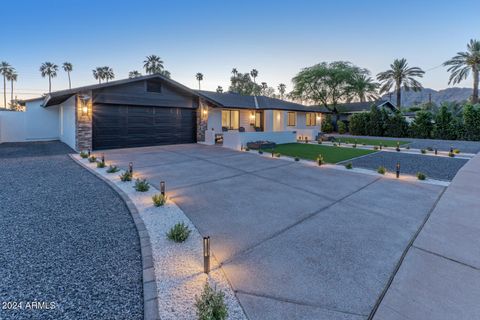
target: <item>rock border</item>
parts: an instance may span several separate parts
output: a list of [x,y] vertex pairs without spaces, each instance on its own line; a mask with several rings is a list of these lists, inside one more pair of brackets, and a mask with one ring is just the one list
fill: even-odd
[[160,320],[158,308],[158,299],[155,274],[152,255],[152,250],[150,237],[143,221],[136,207],[126,193],[109,180],[96,171],[90,169],[87,165],[76,158],[74,154],[68,154],[73,161],[104,182],[119,195],[124,202],[131,215],[137,230],[141,246],[142,266],[143,291],[144,305],[144,320]]

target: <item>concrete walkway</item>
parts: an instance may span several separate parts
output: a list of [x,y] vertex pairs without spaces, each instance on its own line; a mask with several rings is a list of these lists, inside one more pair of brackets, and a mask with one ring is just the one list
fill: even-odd
[[460,170],[436,206],[427,222],[410,248],[400,268],[394,278],[373,319],[384,320],[430,319],[435,320],[449,319],[463,320],[480,319],[480,158],[478,154]]

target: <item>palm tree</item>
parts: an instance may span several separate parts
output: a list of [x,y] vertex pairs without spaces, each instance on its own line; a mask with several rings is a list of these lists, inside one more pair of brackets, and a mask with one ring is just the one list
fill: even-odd
[[203,74],[199,72],[199,73],[196,74],[196,79],[198,82],[199,86],[199,90],[201,89],[201,85],[200,84],[203,79]]
[[261,84],[262,94],[265,95],[265,92],[268,87],[267,83],[266,82],[262,82]]
[[217,86],[216,92],[219,93],[223,93],[223,89],[222,86]]
[[395,59],[391,65],[389,70],[377,74],[377,78],[382,84],[380,90],[380,94],[390,91],[393,86],[395,86],[397,102],[397,107],[400,111],[401,105],[401,89],[403,85],[405,91],[409,91],[411,89],[416,92],[422,90],[422,84],[413,78],[418,77],[423,77],[425,72],[419,67],[408,67],[407,59],[403,58],[401,59]]
[[278,86],[278,90],[280,94],[281,99],[285,98],[284,97],[284,95],[286,91],[286,85],[282,83],[281,82]]
[[6,99],[6,79],[7,75],[10,71],[13,68],[6,62],[4,61],[0,63],[0,74],[4,75],[3,76],[4,90],[4,106],[5,110],[7,108]]
[[357,99],[361,102],[376,100],[378,99],[377,91],[379,84],[372,79],[369,75],[369,71],[360,72],[355,74],[351,82],[349,90],[351,95],[348,100],[350,102],[355,99]]
[[256,82],[255,80],[258,75],[258,71],[256,69],[252,69],[250,73],[250,74],[252,77],[255,84]]
[[238,70],[235,68],[233,68],[231,72],[233,75],[233,77],[237,77],[238,73]]
[[471,70],[473,77],[473,86],[472,103],[475,104],[479,102],[479,98],[478,94],[479,86],[480,60],[480,41],[473,39],[472,38],[467,46],[467,52],[458,52],[457,55],[443,64],[445,66],[449,66],[448,70],[451,74],[449,79],[449,83],[458,84],[463,80],[467,78]]
[[167,70],[162,70],[160,73],[161,75],[167,78],[171,78],[171,73]]
[[146,60],[144,60],[144,67],[147,74],[161,73],[164,68],[163,63],[164,63],[159,56],[154,55],[150,55],[146,57]]
[[105,79],[105,76],[104,71],[102,67],[97,67],[96,69],[92,70],[94,78],[99,81],[99,85],[101,82],[101,81]]
[[13,108],[13,104],[14,100],[13,95],[14,97],[14,82],[18,81],[17,80],[18,75],[15,70],[14,68],[10,68],[9,72],[6,75],[6,79],[11,82],[11,99],[10,104],[11,102],[11,108]]
[[71,79],[70,74],[73,70],[73,65],[69,62],[64,62],[62,66],[64,71],[67,72],[68,76],[69,85],[69,89],[71,89]]
[[41,76],[44,77],[48,76],[49,82],[49,94],[51,91],[51,79],[57,76],[58,67],[59,66],[55,64],[50,62],[46,62],[42,64],[40,68]]
[[142,76],[142,75],[139,71],[135,70],[131,71],[130,70],[128,77],[130,78],[134,78]]
[[113,80],[115,77],[113,70],[111,67],[106,66],[102,68],[103,70],[104,78],[108,84],[109,80]]

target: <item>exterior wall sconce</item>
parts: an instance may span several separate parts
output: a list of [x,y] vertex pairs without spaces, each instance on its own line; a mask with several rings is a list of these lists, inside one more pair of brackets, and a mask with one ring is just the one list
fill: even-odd
[[128,168],[129,173],[132,174],[133,174],[133,162],[130,162]]
[[400,176],[400,165],[399,161],[396,165],[396,178],[398,179]]
[[88,116],[89,114],[89,107],[88,105],[90,98],[88,95],[82,95],[78,97],[81,103],[81,115],[84,116]]
[[204,266],[204,273],[208,274],[210,270],[210,238],[208,235],[207,237],[203,237],[203,248]]
[[165,196],[166,190],[166,185],[165,181],[161,181],[160,184],[160,191],[162,196]]
[[203,116],[206,117],[208,115],[208,111],[206,107],[204,107],[202,111]]

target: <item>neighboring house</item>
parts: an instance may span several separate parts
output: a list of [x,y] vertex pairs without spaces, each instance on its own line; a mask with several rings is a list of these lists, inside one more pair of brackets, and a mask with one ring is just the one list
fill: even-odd
[[356,113],[366,112],[370,111],[372,106],[376,106],[379,109],[384,109],[390,112],[397,112],[398,110],[391,102],[383,100],[373,102],[372,101],[362,102],[346,103],[341,105],[337,107],[338,113],[339,111],[340,116],[339,120],[350,122],[349,121],[350,116]]
[[210,144],[223,140],[224,145],[231,148],[237,148],[249,141],[267,140],[279,143],[292,142],[305,137],[311,140],[316,137],[321,128],[321,113],[326,112],[323,108],[306,106],[263,96],[246,96],[230,93],[221,93],[193,90],[177,82],[159,75],[150,75],[141,77],[53,92],[39,98],[25,101],[26,112],[0,112],[0,142],[18,141],[60,140],[78,151],[89,149],[93,150],[200,142]]

